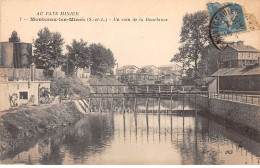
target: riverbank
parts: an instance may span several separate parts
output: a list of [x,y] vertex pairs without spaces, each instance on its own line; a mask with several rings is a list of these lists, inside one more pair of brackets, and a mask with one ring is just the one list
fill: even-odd
[[[65,127],[63,126],[69,125],[80,119],[84,115],[77,109],[76,105],[72,102],[64,103],[61,105],[56,102],[53,104],[43,104],[39,106],[22,106],[16,109],[12,109],[0,112],[0,153],[2,154],[13,149],[17,146],[23,142],[23,143],[29,139],[54,130],[60,127]],[[103,77],[93,76],[90,78],[56,78],[51,80],[51,95],[54,97],[58,96],[60,88],[65,84],[69,86],[69,94],[71,97],[71,99],[77,100],[86,99],[89,95],[91,88],[90,84],[122,84],[114,78],[109,78]]]
[[195,95],[197,96],[190,97],[190,101],[201,107],[208,110],[209,114],[207,114],[213,116],[216,118],[220,119],[224,121],[228,124],[234,125],[236,127],[244,131],[249,132],[260,133],[260,124],[259,126],[260,118],[260,106],[258,105],[247,103],[228,100],[224,99],[216,98],[200,95]]
[[79,112],[76,108],[74,103],[69,102],[61,105],[59,104],[52,104],[44,105],[33,107],[28,108],[28,107],[17,109],[17,112],[7,113],[2,115],[0,119],[0,151],[2,156],[6,152],[12,150],[16,146],[30,139],[37,135],[46,133],[56,129],[57,128],[72,124],[73,123],[83,116],[83,114]]

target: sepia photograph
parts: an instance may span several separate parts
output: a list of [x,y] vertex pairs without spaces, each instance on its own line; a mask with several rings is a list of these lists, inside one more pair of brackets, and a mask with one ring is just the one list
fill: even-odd
[[0,0],[0,166],[27,165],[188,165],[260,165],[260,0],[90,0]]

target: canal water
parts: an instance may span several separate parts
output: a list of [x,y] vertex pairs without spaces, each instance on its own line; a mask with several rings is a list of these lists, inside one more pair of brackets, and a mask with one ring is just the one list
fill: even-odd
[[131,112],[121,113],[116,112],[92,113],[84,117],[74,124],[55,131],[46,135],[32,139],[16,148],[1,159],[1,164],[243,164],[260,164],[260,143],[237,131],[226,127],[207,118],[197,115],[193,111],[185,112],[181,113],[165,114],[139,113],[135,114]]

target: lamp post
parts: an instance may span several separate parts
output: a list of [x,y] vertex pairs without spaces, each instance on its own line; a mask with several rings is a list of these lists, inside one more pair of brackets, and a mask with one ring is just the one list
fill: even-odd
[[217,96],[219,96],[220,89],[219,84],[220,82],[219,81],[220,79],[219,72],[218,72],[220,68],[220,60],[219,62],[220,57],[219,59],[221,52],[221,50],[220,50],[217,56],[217,73],[218,71],[217,76]]

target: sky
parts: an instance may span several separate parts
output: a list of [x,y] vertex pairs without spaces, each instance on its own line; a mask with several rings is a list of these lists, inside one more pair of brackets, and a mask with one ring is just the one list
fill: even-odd
[[[0,16],[1,20],[0,25],[0,41],[7,41],[13,30],[16,30],[22,42],[32,43],[33,39],[37,38],[37,32],[42,28],[47,27],[52,31],[57,31],[61,33],[65,41],[65,44],[70,44],[73,39],[83,39],[89,43],[101,43],[106,47],[111,49],[117,62],[119,67],[126,65],[135,65],[139,67],[146,65],[155,65],[157,66],[170,64],[170,61],[174,54],[178,52],[182,19],[185,13],[192,13],[201,10],[206,10],[206,3],[212,1],[206,0],[61,0],[2,0],[1,5]],[[49,21],[36,22],[30,21],[30,17],[58,18],[69,18],[69,16],[59,16],[48,15],[53,12],[79,12],[78,18],[106,18],[112,20],[105,22],[48,22]],[[254,13],[257,17],[258,22],[260,22],[260,0],[231,0],[227,2],[237,2],[244,7],[248,13]],[[254,31],[241,34],[235,39],[230,39],[235,41],[240,40],[244,40],[245,44],[254,46],[260,50],[260,35],[259,31]],[[163,22],[129,21],[131,22],[121,21],[117,22],[113,21],[115,17],[120,19],[127,18],[131,19],[136,18],[159,18],[168,19],[168,22]],[[43,12],[42,16],[37,15],[38,12]],[[217,2],[225,2],[227,1],[220,0]]]

